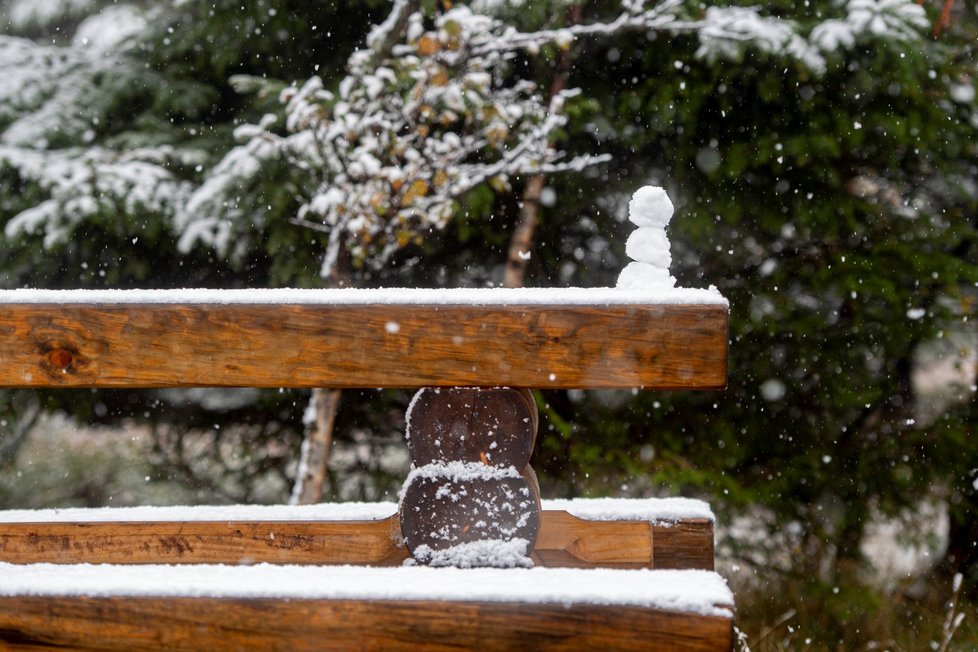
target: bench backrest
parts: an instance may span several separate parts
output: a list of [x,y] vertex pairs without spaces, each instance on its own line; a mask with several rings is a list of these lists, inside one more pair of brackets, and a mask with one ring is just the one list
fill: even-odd
[[[180,292],[135,295],[76,292],[67,295],[0,292],[0,387],[337,387],[507,386],[543,388],[600,388],[711,389],[725,386],[727,369],[727,305],[720,302],[639,302],[629,294],[577,293],[573,301],[547,302],[554,292],[506,295],[474,291],[473,300],[452,300],[452,296],[402,290],[380,302],[368,291],[343,290],[281,296],[281,301],[237,293],[215,291],[188,301]],[[505,303],[506,296],[516,296],[520,301]],[[611,303],[608,296],[630,299]]]

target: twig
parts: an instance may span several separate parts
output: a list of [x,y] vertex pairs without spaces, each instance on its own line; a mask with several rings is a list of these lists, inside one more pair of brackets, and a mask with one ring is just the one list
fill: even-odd
[[783,625],[793,618],[797,614],[796,610],[792,608],[780,616],[774,624],[764,629],[759,636],[756,643],[759,644]]
[[943,637],[942,642],[937,652],[947,652],[954,634],[963,620],[965,615],[964,613],[957,613],[958,602],[963,578],[962,573],[959,572],[954,575],[952,586],[952,595],[948,605],[946,617],[942,627]]

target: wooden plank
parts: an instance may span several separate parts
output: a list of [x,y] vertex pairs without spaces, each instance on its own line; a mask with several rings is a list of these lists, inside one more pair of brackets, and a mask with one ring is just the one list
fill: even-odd
[[653,525],[653,536],[655,544],[655,568],[660,569],[697,569],[714,570],[714,522],[704,518],[693,518],[667,522],[660,522]]
[[[0,523],[0,561],[15,563],[102,563],[129,564],[166,563],[262,563],[399,565],[408,555],[401,545],[397,516],[375,521],[124,522]],[[713,569],[713,526],[707,518],[652,525],[645,521],[587,521],[558,510],[544,510],[534,558],[540,565],[556,567],[596,567],[629,568],[653,567]]]
[[50,649],[55,647],[108,650],[213,650],[236,649],[300,650],[383,650],[406,649],[445,650],[471,649],[490,650],[538,649],[557,650],[653,650],[681,652],[730,651],[733,643],[732,619],[635,607],[587,605],[564,606],[515,603],[187,598],[0,597],[0,649]]
[[168,304],[9,304],[0,311],[0,386],[13,387],[350,387],[507,386],[547,388],[604,388],[713,389],[725,386],[727,367],[727,307],[722,305],[500,305]]
[[542,521],[535,548],[536,560],[543,566],[582,567],[652,568],[655,556],[652,527],[645,521],[590,521],[578,518],[563,510],[544,510],[542,514]]
[[226,522],[196,521],[134,522],[10,523],[0,524],[0,560],[15,563],[104,563],[127,564],[170,563],[217,563],[238,564],[261,563],[322,564],[399,564],[407,555],[399,546],[400,533],[397,515],[374,521],[276,522],[272,521]]

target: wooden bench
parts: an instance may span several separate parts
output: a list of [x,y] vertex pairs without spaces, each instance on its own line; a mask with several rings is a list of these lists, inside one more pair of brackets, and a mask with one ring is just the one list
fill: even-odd
[[[713,522],[708,510],[675,510],[665,519],[653,503],[635,504],[630,518],[593,503],[543,503],[532,557],[534,570],[391,568],[408,558],[395,505],[373,505],[365,515],[317,505],[304,517],[280,507],[279,516],[257,517],[251,507],[231,517],[199,518],[191,507],[165,518],[151,509],[133,513],[12,513],[0,518],[0,642],[7,644],[124,647],[233,647],[244,642],[291,648],[426,646],[534,647],[712,650],[732,647],[732,598],[713,573]],[[715,291],[675,290],[656,295],[626,290],[561,290],[445,290],[0,292],[0,386],[25,388],[294,387],[454,387],[716,389],[726,383],[727,305]],[[460,573],[472,591],[411,593],[413,585],[430,588]],[[213,590],[192,586],[194,578],[212,577]],[[216,565],[282,563],[278,569]],[[588,590],[564,595],[566,587],[584,583]],[[597,576],[567,567],[601,569]],[[508,586],[494,594],[484,586]],[[302,583],[326,583],[314,590]]]

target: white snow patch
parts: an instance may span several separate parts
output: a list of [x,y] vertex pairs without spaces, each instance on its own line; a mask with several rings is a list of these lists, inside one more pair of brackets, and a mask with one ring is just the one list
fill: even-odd
[[433,567],[480,568],[490,567],[495,568],[533,568],[533,563],[527,553],[529,542],[521,537],[508,540],[484,540],[463,543],[436,551],[426,544],[417,546],[412,553],[413,557],[406,560],[404,565],[412,565],[416,563],[426,564]]
[[75,508],[28,510],[0,510],[0,523],[65,522],[155,522],[188,521],[196,522],[269,521],[316,521],[381,520],[389,517],[397,512],[397,504],[392,502],[379,502],[373,503],[352,502],[348,503],[328,503],[298,506],[286,505],[236,505],[152,506],[91,508]]
[[509,478],[522,478],[519,470],[512,466],[498,467],[487,465],[480,462],[470,462],[453,461],[449,462],[435,462],[413,469],[409,474],[404,484],[405,489],[419,479],[435,481],[446,479],[462,482],[467,482],[481,480],[501,480]]
[[970,83],[954,83],[949,86],[949,93],[951,98],[956,102],[963,104],[969,104],[974,101],[976,94],[975,87]]
[[23,565],[0,563],[0,596],[77,596],[100,597],[120,596],[391,600],[415,600],[485,602],[517,602],[539,604],[633,606],[732,618],[733,596],[724,579],[714,572],[697,570],[644,570],[539,568],[527,569],[473,569],[414,567],[381,568],[350,566],[286,566],[265,564],[250,566],[206,565],[86,565],[41,564]]
[[565,510],[576,517],[588,520],[605,521],[634,520],[647,521],[658,524],[691,519],[705,519],[715,522],[715,517],[708,503],[701,500],[677,497],[667,498],[602,498],[580,499],[551,499],[542,501],[542,510]]
[[83,15],[94,8],[96,4],[93,0],[11,0],[6,8],[7,18],[14,29],[21,30],[49,26],[60,21]]
[[710,6],[707,10],[697,32],[701,44],[693,56],[711,62],[726,60],[739,60],[747,48],[780,56],[786,56],[801,62],[818,75],[825,71],[825,58],[798,33],[796,22],[761,15],[755,7],[722,7]]
[[860,548],[866,559],[871,560],[871,578],[884,587],[891,587],[920,575],[940,560],[946,549],[950,524],[946,506],[939,502],[922,501],[911,508],[906,509],[897,517],[886,517],[880,514],[875,515],[868,524]]
[[220,305],[243,304],[268,305],[298,304],[311,305],[559,305],[631,305],[652,304],[657,305],[680,304],[729,305],[716,288],[678,288],[657,286],[638,289],[623,288],[452,288],[430,289],[404,288],[354,289],[252,289],[230,290],[206,289],[148,290],[56,290],[32,289],[0,290],[0,304],[203,304]]
[[145,12],[133,5],[127,4],[105,7],[99,12],[85,19],[78,27],[72,39],[72,45],[90,48],[98,51],[107,52],[118,49],[129,40],[139,35],[146,29],[147,24]]
[[[0,510],[0,523],[63,522],[158,522],[181,521],[195,522],[212,521],[224,522],[239,521],[310,521],[381,520],[398,512],[398,505],[394,502],[349,502],[297,506],[285,505],[231,505],[161,506],[47,509],[35,510]],[[714,515],[707,503],[694,499],[674,497],[670,498],[617,498],[543,499],[542,510],[565,510],[580,518],[605,521],[620,520],[644,520],[657,523],[694,518],[714,519]]]

